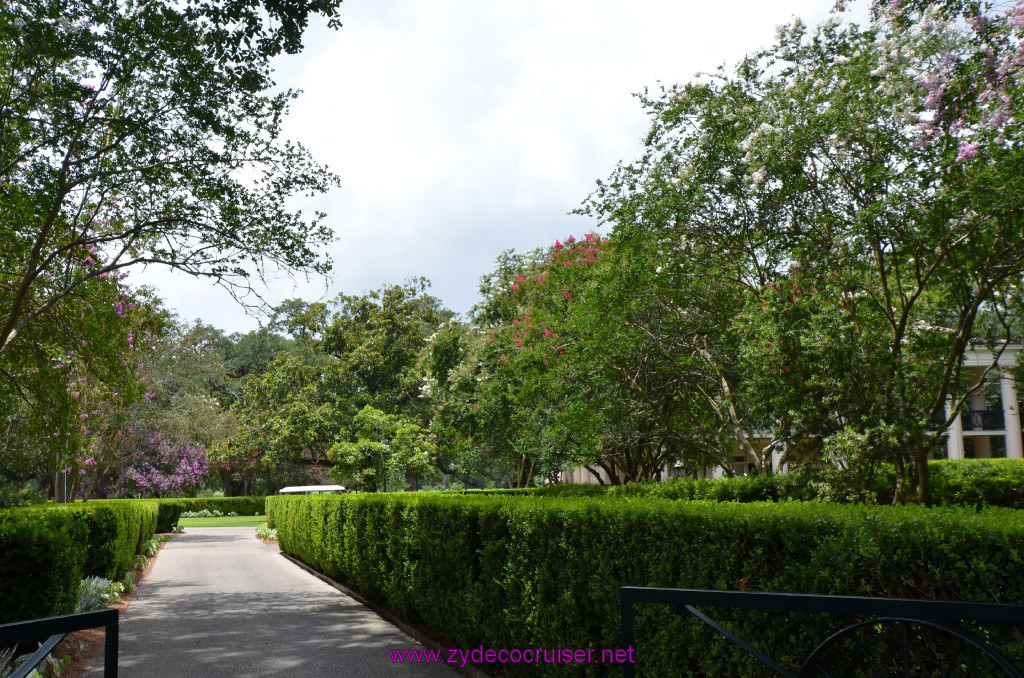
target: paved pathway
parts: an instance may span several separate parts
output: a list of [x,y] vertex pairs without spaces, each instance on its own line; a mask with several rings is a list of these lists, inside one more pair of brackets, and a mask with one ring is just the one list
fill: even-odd
[[[153,569],[120,621],[120,678],[199,678],[223,676],[299,676],[306,678],[349,676],[394,676],[452,678],[459,676],[449,666],[421,664],[392,664],[388,649],[422,647],[367,608],[286,560],[275,546],[267,546],[255,539],[253,528],[190,528],[164,546]],[[85,677],[102,677],[102,648]]]

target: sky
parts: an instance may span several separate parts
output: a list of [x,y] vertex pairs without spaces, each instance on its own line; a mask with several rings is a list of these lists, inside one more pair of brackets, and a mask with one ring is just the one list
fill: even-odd
[[[275,77],[280,87],[303,90],[284,127],[286,137],[306,145],[316,160],[340,175],[342,187],[295,205],[305,212],[324,211],[337,239],[327,250],[334,267],[327,279],[280,276],[257,289],[272,304],[295,296],[310,301],[366,292],[413,277],[426,277],[445,306],[462,314],[478,301],[477,284],[503,249],[527,250],[599,228],[594,219],[570,214],[617,165],[640,157],[649,121],[633,93],[688,81],[723,64],[730,69],[746,54],[773,43],[775,27],[799,17],[813,26],[827,17],[835,0],[724,0],[720,1],[618,0],[345,0],[341,6],[343,27],[337,31],[312,23],[302,53],[277,59]],[[260,326],[225,291],[207,282],[152,267],[132,273],[132,282],[152,285],[183,320],[201,319],[228,332],[246,332]]]

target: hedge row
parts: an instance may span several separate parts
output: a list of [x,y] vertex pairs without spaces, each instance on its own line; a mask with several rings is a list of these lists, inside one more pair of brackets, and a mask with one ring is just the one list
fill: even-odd
[[[632,483],[612,486],[592,485],[555,485],[536,489],[531,492],[541,496],[584,496],[655,497],[677,500],[698,500],[747,502],[796,500],[809,501],[823,498],[825,475],[819,471],[800,471],[791,473],[766,476],[742,476],[730,478],[685,480],[663,483]],[[969,460],[934,460],[929,463],[931,498],[933,505],[973,507],[996,506],[1019,509],[1024,508],[1024,460],[998,458]],[[878,503],[891,504],[896,472],[890,467],[884,467],[877,472],[874,489]]]
[[156,528],[156,532],[163,533],[172,532],[177,525],[181,515],[186,509],[186,505],[184,501],[177,499],[160,499],[156,500],[158,508],[158,515]]
[[934,503],[961,506],[1000,506],[1024,510],[1024,459],[1014,459],[996,458],[992,459],[958,460],[942,460],[930,462],[930,486]]
[[159,509],[157,502],[141,500],[98,500],[86,503],[46,505],[0,511],[0,623],[73,612],[78,600],[79,583],[83,577],[95,575],[117,580],[124,577],[144,542],[152,537],[156,528]]
[[196,512],[202,510],[219,511],[225,515],[232,512],[242,516],[265,515],[266,511],[265,503],[266,497],[260,496],[253,497],[247,496],[243,497],[216,497],[194,498],[176,498],[172,500],[159,500],[181,502],[185,505],[184,511]]
[[[1024,603],[1024,513],[1003,509],[972,510],[850,506],[813,503],[752,504],[622,499],[506,497],[413,493],[377,495],[274,497],[268,501],[282,549],[330,576],[351,585],[406,620],[432,630],[451,648],[617,648],[620,643],[619,586],[627,585],[868,595]],[[641,676],[767,675],[761,666],[685,614],[677,614],[667,606],[640,605],[637,629]],[[731,624],[735,631],[794,667],[839,622],[827,616],[717,611],[712,615]],[[504,665],[505,675],[619,675],[619,665]],[[1015,640],[1003,630],[989,630],[989,638],[1002,642]],[[1024,655],[1020,642],[1005,648],[1018,662]]]

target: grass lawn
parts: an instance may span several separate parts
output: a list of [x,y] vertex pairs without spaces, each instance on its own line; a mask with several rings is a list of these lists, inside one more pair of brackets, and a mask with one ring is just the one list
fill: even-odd
[[242,516],[228,517],[199,518],[183,518],[179,519],[179,525],[183,527],[204,527],[227,526],[251,526],[255,527],[258,523],[266,522],[266,516]]

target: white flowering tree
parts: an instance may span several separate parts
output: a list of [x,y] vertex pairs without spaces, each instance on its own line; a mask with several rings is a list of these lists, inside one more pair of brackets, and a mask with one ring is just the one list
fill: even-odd
[[777,44],[744,60],[732,75],[724,71],[643,99],[653,119],[646,155],[599,185],[587,208],[616,224],[616,234],[658,252],[651,264],[675,281],[680,314],[695,305],[686,292],[699,280],[731,285],[742,311],[713,330],[739,339],[737,355],[700,351],[695,333],[691,353],[704,356],[707,374],[723,376],[717,407],[743,429],[768,431],[779,441],[819,435],[836,454],[895,463],[900,478],[897,498],[927,500],[927,456],[940,442],[928,429],[934,416],[945,418],[947,398],[957,407],[967,395],[960,373],[964,349],[978,336],[990,341],[1014,337],[1014,310],[1024,265],[1019,84],[1024,5],[999,13],[973,4],[895,3],[874,7],[870,24],[861,28],[841,22],[841,13],[813,31],[800,22],[780,29]]

